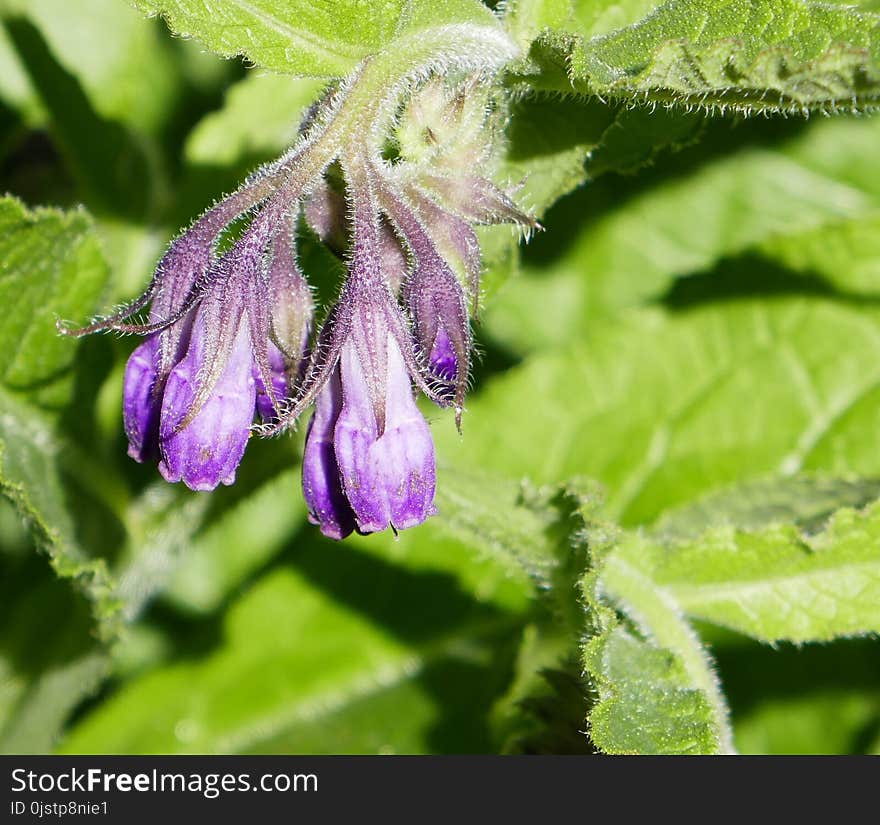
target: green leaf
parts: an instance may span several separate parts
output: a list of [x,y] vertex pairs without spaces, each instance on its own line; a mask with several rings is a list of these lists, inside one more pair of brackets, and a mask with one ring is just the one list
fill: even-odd
[[25,71],[4,28],[0,26],[0,100],[11,109],[18,111],[24,122],[30,124],[38,124],[45,121],[45,113],[33,92]]
[[[764,111],[857,110],[875,107],[880,99],[880,15],[845,7],[798,0],[670,0],[633,25],[593,37],[587,16],[587,30],[544,34],[531,49],[532,69],[549,67],[552,75],[564,64],[570,85],[579,92],[601,96],[752,112]],[[592,17],[593,29],[600,18]]]
[[301,117],[306,108],[317,99],[323,86],[321,81],[292,78],[288,76],[252,73],[229,89],[222,108],[206,116],[188,136],[184,151],[187,161],[194,164],[213,165],[232,165],[273,157],[295,142]]
[[593,179],[611,172],[622,174],[633,174],[644,166],[653,164],[663,152],[678,151],[699,139],[703,132],[706,120],[701,114],[663,109],[651,111],[644,108],[619,108],[616,113],[614,120],[603,133],[601,140],[587,160],[587,175]]
[[69,398],[71,391],[71,365],[77,350],[73,342],[59,337],[53,328],[56,313],[78,316],[90,313],[107,279],[107,270],[90,220],[84,212],[63,213],[53,210],[29,211],[14,198],[0,199],[0,259],[5,263],[0,279],[0,297],[7,309],[0,331],[0,489],[31,527],[38,546],[47,553],[57,574],[75,581],[94,604],[95,613],[105,633],[109,633],[116,604],[104,562],[90,558],[78,544],[76,527],[68,508],[68,494],[63,477],[79,459],[56,430],[54,417],[38,408],[35,403],[59,405]]
[[514,678],[507,693],[492,708],[492,725],[502,753],[586,754],[594,750],[584,731],[584,722],[590,702],[590,689],[583,674],[577,651],[578,635],[573,635],[546,617],[541,617],[526,627],[518,652]]
[[880,506],[874,505],[862,513],[848,508],[838,511],[821,534],[803,534],[797,527],[781,524],[750,532],[715,526],[697,539],[663,548],[644,537],[633,537],[627,544],[627,556],[639,559],[639,565],[658,589],[667,594],[689,615],[716,623],[764,641],[820,641],[840,637],[880,632]]
[[[540,218],[552,204],[584,183],[587,179],[611,172],[630,173],[653,161],[662,151],[677,150],[696,139],[702,129],[703,119],[697,115],[666,112],[650,117],[641,112],[608,106],[597,101],[577,101],[535,95],[515,100],[511,106],[505,146],[495,177],[516,193],[517,203]],[[485,269],[483,280],[484,298],[493,298],[501,286],[519,271],[518,237],[506,227],[481,227],[480,237]]]
[[64,378],[74,360],[76,348],[69,340],[56,335],[55,318],[75,316],[93,308],[109,276],[91,220],[84,211],[63,212],[49,209],[27,210],[16,198],[0,198],[0,258],[4,263],[0,284],[0,299],[6,309],[0,331],[0,381],[7,389],[34,392],[40,398],[62,398],[69,389]]
[[[845,635],[875,633],[880,617],[876,607],[880,590],[880,543],[874,535],[880,522],[880,505],[875,504],[863,514],[850,509],[838,510],[824,532],[810,535],[790,524],[775,524],[749,532],[731,527],[712,526],[705,533],[685,542],[660,542],[642,532],[621,534],[609,550],[600,553],[594,570],[585,576],[583,587],[598,630],[585,645],[585,664],[599,691],[599,700],[591,714],[591,736],[601,749],[616,753],[699,752],[733,749],[726,704],[714,671],[714,663],[685,616],[706,620],[765,641],[818,641]],[[809,485],[805,479],[800,488],[818,500],[848,499],[855,491],[843,482]],[[811,509],[808,503],[798,501],[790,484],[782,483],[775,511],[786,520]],[[621,625],[609,607],[623,614],[638,631],[638,638]],[[741,502],[736,501],[730,517],[742,516]],[[724,523],[715,515],[712,524]]]
[[586,618],[577,593],[582,575],[588,564],[589,547],[604,541],[607,529],[592,518],[601,498],[596,486],[579,480],[562,487],[533,488],[530,484],[509,482],[486,474],[445,470],[440,474],[437,497],[439,513],[436,524],[475,550],[487,554],[531,579],[537,598],[533,618],[523,635],[517,657],[516,674],[506,694],[496,704],[492,712],[493,727],[504,752],[588,753],[591,747],[582,732],[589,700],[588,690],[579,666],[579,642],[586,629]]
[[392,0],[385,2],[369,0],[353,3],[340,0],[318,4],[296,0],[165,0],[137,0],[137,6],[147,14],[163,14],[174,33],[197,38],[213,51],[224,56],[242,55],[257,65],[279,72],[315,77],[338,77],[347,75],[362,58],[386,48],[392,40],[418,32],[419,28],[468,22],[493,23],[492,13],[476,0]]
[[768,698],[737,722],[737,742],[742,753],[760,755],[868,754],[877,755],[877,745],[863,745],[866,732],[880,735],[877,722],[879,714],[876,686],[861,689],[844,687],[838,690],[825,691],[810,689],[808,683],[802,685],[803,694]]
[[[601,554],[583,580],[582,588],[598,630],[584,645],[584,662],[599,691],[599,699],[590,716],[591,737],[598,747],[612,753],[709,753],[734,751],[728,708],[716,676],[712,659],[693,629],[684,618],[677,604],[645,574],[643,563],[624,536],[622,545],[616,542]],[[610,607],[624,615],[638,632],[637,636],[621,625]]]
[[[698,147],[631,181],[602,179],[572,196],[572,202],[547,218],[547,231],[536,237],[524,254],[523,275],[517,290],[493,303],[485,319],[492,332],[517,350],[556,344],[587,329],[595,318],[664,295],[678,277],[711,269],[720,259],[750,251],[785,265],[795,253],[785,254],[804,238],[816,238],[803,254],[815,253],[803,263],[810,275],[832,273],[828,283],[846,290],[869,291],[871,270],[870,245],[834,252],[833,235],[825,258],[825,229],[852,224],[869,226],[880,210],[876,145],[880,131],[880,119],[856,121],[841,120],[819,123],[782,140],[761,132],[762,124],[745,124],[733,132],[721,126]],[[559,295],[551,300],[557,314],[551,316],[533,311],[547,300],[547,290]],[[613,149],[602,146],[594,158],[598,166]],[[846,254],[854,255],[854,261],[835,267]],[[572,215],[589,215],[590,220],[573,222]]]
[[770,525],[791,523],[809,531],[819,526],[840,507],[863,507],[880,497],[880,481],[860,478],[842,478],[817,475],[765,479],[739,484],[712,492],[681,507],[666,511],[651,532],[664,541],[694,539],[712,527],[726,525],[747,530],[752,530]]
[[504,568],[476,559],[469,547],[437,538],[429,525],[416,536],[402,535],[400,542],[376,536],[339,545],[326,541],[310,528],[296,535],[283,557],[233,599],[227,610],[208,622],[196,657],[186,645],[187,626],[178,624],[174,633],[180,654],[132,679],[77,724],[64,745],[65,752],[366,752],[485,751],[491,746],[485,717],[489,706],[505,688],[528,596],[521,585],[510,581]]
[[876,296],[880,290],[880,214],[868,214],[862,218],[843,219],[798,233],[775,236],[760,244],[758,249],[761,254],[780,263],[788,269],[809,278],[819,277],[841,291],[855,295]]
[[711,754],[720,751],[717,728],[709,700],[688,672],[681,659],[672,652],[640,639],[618,625],[588,645],[585,661],[591,675],[598,685],[599,699],[591,713],[589,732],[594,743],[605,752],[615,754]]
[[482,473],[440,470],[438,487],[438,523],[449,534],[473,547],[498,559],[512,569],[525,572],[535,585],[546,588],[554,577],[553,571],[560,561],[559,538],[551,531],[559,514],[533,499],[538,495],[515,482]]
[[578,478],[566,484],[536,488],[526,482],[515,483],[501,477],[458,469],[441,471],[438,489],[439,526],[460,540],[527,575],[552,616],[553,631],[567,633],[573,642],[583,631],[584,620],[581,604],[572,597],[587,566],[590,543],[604,542],[609,528],[595,519],[602,503],[602,493],[593,482]]
[[518,186],[516,200],[539,217],[557,200],[575,189],[587,180],[609,172],[630,173],[653,160],[661,151],[679,149],[696,138],[704,121],[697,115],[663,112],[648,116],[645,112],[612,107],[596,101],[561,100],[538,95],[515,100],[511,108],[505,154],[497,174],[511,186]]
[[[165,597],[186,608],[207,613],[218,608],[231,593],[279,552],[294,532],[305,524],[305,507],[301,494],[299,472],[292,468],[272,477],[236,501],[219,505],[213,518],[197,519],[203,528],[183,539],[182,556],[174,566],[170,580],[164,590]],[[145,553],[144,546],[138,547],[138,556],[146,564],[167,545],[161,533],[152,537],[153,553]]]
[[506,282],[517,275],[519,271],[521,236],[517,231],[508,226],[478,226],[476,230],[481,252],[482,263],[480,303],[491,302]]
[[[298,475],[294,469],[302,459],[293,439],[272,442],[254,439],[236,473],[236,483],[229,487],[223,486],[208,495],[196,494],[180,485],[167,484],[150,466],[147,476],[151,483],[124,501],[124,534],[119,537],[119,547],[114,554],[112,572],[118,580],[117,593],[122,602],[122,616],[129,624],[139,618],[158,595],[187,614],[210,614],[278,555],[304,522],[305,512]],[[118,422],[119,392],[115,386],[111,401]]]
[[547,29],[557,29],[566,27],[572,16],[572,0],[516,0],[516,2],[505,4],[505,22],[511,34],[522,48],[526,49],[538,34]]
[[575,101],[533,97],[515,102],[512,107],[508,132],[508,144],[499,176],[510,184],[523,183],[522,190],[517,193],[517,201],[540,216],[554,202],[583,183],[586,178],[584,163],[588,156],[601,142],[603,135],[614,120],[613,109],[598,103],[581,104]]
[[[240,749],[264,752],[305,751],[406,752],[432,750],[430,730],[443,726],[436,702],[442,697],[446,713],[459,714],[476,705],[484,715],[508,687],[514,649],[526,596],[538,583],[553,604],[549,627],[563,639],[560,656],[574,655],[584,616],[570,597],[585,562],[572,546],[572,533],[580,523],[554,494],[482,476],[441,471],[438,489],[439,516],[415,533],[403,533],[399,543],[372,538],[330,546],[307,527],[290,539],[289,497],[296,494],[296,476],[288,471],[232,508],[222,508],[178,563],[169,594],[173,605],[208,616],[234,594],[225,577],[242,587],[241,567],[251,571],[272,555],[262,553],[264,532],[270,548],[287,535],[287,559],[253,585],[261,591],[267,578],[275,582],[293,564],[306,575],[295,592],[275,600],[254,602],[251,622],[272,620],[273,627],[322,626],[314,654],[304,640],[277,662],[277,635],[255,646],[256,630],[231,640],[231,629],[224,634],[223,654],[203,662],[182,679],[198,681],[205,691],[195,702],[211,702],[214,690],[226,690],[228,675],[218,677],[217,657],[233,669],[259,657],[261,672],[269,673],[269,696],[254,708],[245,707],[248,679],[240,677],[242,708],[233,712],[242,723],[260,728]],[[125,735],[113,712],[86,721],[66,749],[238,749],[220,728],[204,732],[204,739],[161,745],[178,734],[166,721],[133,721],[133,731]],[[567,741],[581,752],[588,746],[582,734],[585,705],[583,686],[576,678],[544,685],[555,697],[564,689],[566,714],[549,725],[530,720],[530,743]],[[492,735],[514,737],[511,720],[502,725],[499,711],[491,730],[477,717],[462,723],[480,740],[455,738],[432,748],[456,750],[486,747]],[[144,692],[163,691],[179,667],[173,660],[138,678]],[[377,641],[388,634],[395,638],[402,632],[413,671],[394,676],[396,656]],[[555,657],[521,662],[522,691],[533,702],[538,700],[526,686],[542,662],[556,662]],[[357,657],[348,669],[341,659],[349,644],[380,659],[381,665],[366,665]],[[325,694],[341,696],[325,709],[322,701],[302,698],[328,678]],[[445,587],[451,571],[466,593],[475,593],[479,602],[468,608],[455,589]],[[350,615],[349,603],[364,617],[335,635],[336,615]],[[119,711],[138,706],[140,693],[117,696]],[[268,724],[252,720],[268,708],[288,716]],[[312,612],[316,589],[328,592],[316,614]],[[483,630],[483,619],[503,611],[497,633],[492,619]],[[500,645],[508,658],[501,669],[494,649]],[[307,664],[311,655],[323,656],[321,667]],[[235,604],[259,598],[249,590]],[[250,530],[247,539],[235,540],[237,530]],[[139,737],[121,745],[123,735]],[[164,533],[160,527],[154,557]],[[581,507],[589,507],[591,489]],[[435,608],[450,617],[434,616]]]
[[142,219],[155,198],[157,185],[155,171],[143,145],[123,126],[100,115],[86,94],[78,78],[59,63],[51,51],[42,32],[26,18],[0,18],[15,49],[27,71],[29,79],[51,117],[50,127],[81,190],[83,198],[93,211],[108,215],[117,220],[121,217]]
[[618,29],[632,26],[663,5],[662,0],[573,0],[573,21],[576,31],[585,36],[593,37],[606,34]]
[[97,619],[106,635],[110,635],[117,606],[112,583],[102,560],[89,558],[76,539],[76,524],[67,509],[65,484],[61,466],[65,460],[63,443],[56,435],[50,422],[37,410],[19,401],[6,391],[0,391],[0,409],[4,415],[0,429],[0,492],[12,502],[33,533],[36,543],[49,557],[53,568],[60,577],[72,579],[93,602]]
[[880,476],[880,456],[864,435],[873,431],[878,395],[880,355],[877,319],[872,311],[824,299],[782,296],[723,301],[679,312],[644,311],[593,326],[589,338],[564,350],[537,356],[488,383],[482,393],[471,401],[465,423],[465,446],[440,431],[436,435],[447,460],[516,478],[527,475],[541,483],[580,473],[597,479],[607,488],[607,514],[626,524],[652,523],[666,510],[733,483],[805,471]]
[[880,646],[876,639],[838,640],[830,644],[800,646],[782,645],[772,648],[762,645],[737,643],[716,648],[719,667],[732,708],[737,746],[743,754],[839,754],[876,753],[875,741],[880,731],[880,697],[876,684],[880,655]]

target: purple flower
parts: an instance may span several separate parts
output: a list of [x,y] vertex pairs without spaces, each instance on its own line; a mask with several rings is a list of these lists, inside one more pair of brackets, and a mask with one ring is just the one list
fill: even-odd
[[363,533],[378,532],[390,526],[397,531],[415,526],[432,514],[435,483],[434,448],[428,425],[415,403],[409,373],[396,338],[385,321],[385,314],[368,306],[359,312],[341,349],[340,359],[316,400],[316,409],[307,435],[303,471],[303,487],[312,522],[319,525],[326,535],[340,539],[356,528]]
[[201,312],[195,322],[187,354],[172,370],[166,384],[162,402],[160,432],[162,459],[159,464],[159,471],[166,480],[172,482],[182,481],[193,490],[212,490],[221,483],[228,485],[234,482],[237,467],[243,456],[253,422],[256,391],[253,375],[253,359],[247,326],[240,320],[229,354],[206,400],[197,407],[193,406],[200,391],[200,378],[210,357],[206,314]]
[[438,328],[430,351],[429,360],[431,371],[445,382],[453,382],[459,372],[458,359],[453,345],[445,328],[442,324],[438,324]]
[[[186,309],[160,332],[151,334],[134,352],[127,363],[124,385],[124,417],[130,455],[138,461],[157,460],[160,472],[167,481],[181,481],[193,490],[212,490],[220,484],[232,484],[250,435],[256,408],[264,421],[277,418],[290,388],[289,379],[303,358],[311,321],[312,303],[310,291],[295,262],[290,229],[280,231],[270,242],[269,221],[254,221],[236,245],[220,259],[202,255],[204,270],[192,265],[181,268],[179,260],[196,260],[200,239],[183,236],[163,259],[178,264],[166,282],[177,285],[177,300]],[[170,303],[154,299],[151,318]],[[188,290],[178,287],[185,274]]]
[[322,532],[329,537],[339,540],[350,534],[356,527],[354,514],[344,494],[335,453],[334,439],[336,423],[342,406],[342,392],[341,381],[337,370],[330,378],[315,402],[315,410],[308,427],[303,458],[302,485],[311,523],[319,525]]
[[126,364],[123,386],[123,416],[125,432],[129,443],[128,452],[129,456],[140,463],[158,458],[158,433],[161,404],[155,402],[153,394],[157,393],[158,336],[153,334],[136,348]]
[[[343,347],[340,364],[343,403],[337,419],[334,434],[334,448],[343,488],[361,532],[375,532],[388,528],[405,529],[421,523],[434,512],[433,501],[435,486],[434,448],[428,424],[416,406],[408,373],[395,339],[379,325],[362,339],[350,341]],[[377,367],[386,369],[384,408],[378,417],[372,402],[365,360],[373,357],[381,358]],[[365,352],[365,345],[371,338],[379,343],[376,353]]]
[[[163,478],[202,491],[233,482],[252,433],[272,435],[292,426],[311,404],[315,407],[305,438],[302,483],[310,519],[330,538],[414,527],[434,513],[435,457],[430,429],[416,402],[416,391],[441,407],[453,405],[459,426],[472,358],[471,313],[476,313],[480,290],[480,248],[473,225],[504,222],[535,227],[533,219],[519,211],[507,192],[479,173],[489,156],[483,127],[491,109],[477,77],[450,89],[439,78],[415,90],[396,122],[401,156],[389,163],[383,156],[384,138],[362,118],[335,120],[345,109],[366,63],[310,111],[298,142],[287,154],[250,176],[240,189],[210,209],[170,245],[145,293],[121,311],[70,334],[114,330],[146,336],[126,364],[122,409],[131,458],[155,462]],[[323,245],[324,270],[335,271],[330,255],[346,260],[348,270],[320,328],[314,331],[315,300],[297,256],[297,226],[302,217]],[[126,320],[149,306],[146,324]],[[351,122],[365,125],[357,134],[348,134]],[[218,242],[235,237],[221,255]]]
[[429,428],[415,403],[412,382],[436,400],[417,358],[408,323],[394,297],[394,284],[383,268],[388,259],[382,252],[384,238],[368,170],[355,169],[352,176],[364,175],[364,184],[353,203],[354,245],[347,284],[327,323],[304,380],[300,408],[314,398],[317,406],[307,435],[303,471],[303,488],[311,519],[327,535],[338,539],[355,529],[363,533],[416,526],[432,514],[435,484],[434,451]]

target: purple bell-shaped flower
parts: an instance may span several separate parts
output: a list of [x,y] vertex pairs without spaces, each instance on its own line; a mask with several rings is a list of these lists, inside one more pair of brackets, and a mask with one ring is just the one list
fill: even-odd
[[[138,461],[156,460],[165,480],[184,483],[193,490],[212,490],[220,484],[232,484],[250,435],[256,408],[263,420],[275,419],[290,389],[290,378],[299,368],[308,338],[312,309],[311,293],[295,262],[290,217],[270,242],[271,222],[257,218],[230,251],[220,258],[196,254],[198,237],[183,236],[165,257],[166,282],[176,286],[179,317],[161,331],[150,335],[134,352],[127,363],[123,393],[124,417],[130,455]],[[181,262],[198,258],[199,266],[181,267]],[[189,290],[179,287],[185,277]],[[154,300],[153,317],[160,302]]]
[[[314,403],[304,447],[302,483],[310,519],[330,538],[414,527],[434,513],[435,455],[430,429],[416,402],[417,391],[439,406],[453,406],[460,425],[471,360],[471,316],[476,313],[480,291],[480,248],[473,225],[506,222],[534,228],[535,222],[517,209],[509,194],[480,173],[492,151],[486,125],[493,109],[479,76],[455,85],[440,77],[398,90],[410,96],[392,124],[385,104],[357,91],[359,79],[371,71],[365,60],[345,83],[331,89],[309,113],[297,144],[278,160],[253,173],[239,190],[219,202],[170,245],[145,293],[127,307],[71,334],[113,330],[146,336],[125,365],[122,413],[132,459],[156,462],[163,478],[201,491],[232,483],[252,433],[271,435],[290,427]],[[330,254],[347,259],[347,274],[313,341],[314,297],[297,258],[297,230],[301,216]],[[395,129],[399,156],[389,162],[382,128]],[[149,318],[142,325],[126,320],[149,306]],[[217,246],[234,236],[221,255]]]
[[173,369],[166,383],[161,410],[160,439],[162,458],[158,466],[163,477],[170,482],[182,481],[193,490],[212,490],[220,484],[232,484],[247,444],[254,415],[255,383],[253,376],[253,358],[247,326],[241,318],[229,353],[208,396],[195,413],[191,413],[199,390],[199,382],[210,356],[206,314],[200,312],[194,324],[187,354]]
[[354,252],[347,286],[335,311],[323,350],[330,357],[315,363],[312,381],[317,390],[316,407],[307,436],[304,456],[303,487],[311,518],[327,536],[342,538],[354,529],[366,533],[416,526],[434,512],[435,471],[433,442],[427,422],[416,405],[411,380],[423,381],[404,319],[394,299],[391,285],[382,275],[381,236],[372,195],[368,188],[362,200],[354,204]]
[[355,528],[364,533],[376,532],[391,527],[398,530],[416,526],[432,514],[435,483],[434,448],[428,424],[416,405],[409,373],[396,338],[385,323],[383,314],[367,310],[358,316],[341,350],[339,361],[316,401],[316,409],[307,435],[303,471],[303,487],[311,518],[330,537],[342,538]]

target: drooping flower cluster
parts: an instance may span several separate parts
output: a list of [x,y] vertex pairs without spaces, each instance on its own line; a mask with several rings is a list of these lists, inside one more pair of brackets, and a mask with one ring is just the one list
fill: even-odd
[[[252,432],[270,435],[290,426],[314,403],[303,455],[303,489],[312,522],[332,538],[417,525],[434,512],[435,464],[430,428],[415,402],[414,387],[439,406],[453,406],[460,422],[473,348],[469,319],[479,300],[480,249],[473,225],[507,222],[527,226],[535,225],[482,171],[492,156],[492,107],[485,87],[471,79],[454,84],[435,79],[421,85],[399,110],[389,138],[377,132],[382,119],[378,108],[364,135],[346,108],[354,84],[328,95],[310,115],[299,142],[283,157],[252,175],[237,192],[216,204],[170,245],[145,293],[131,305],[72,334],[114,330],[144,335],[125,368],[123,411],[130,456],[139,462],[156,461],[163,478],[201,491],[232,483]],[[348,262],[348,276],[318,329],[312,291],[298,263],[296,240],[301,222]],[[146,324],[125,320],[150,306]],[[248,223],[232,243],[227,236],[238,222]]]

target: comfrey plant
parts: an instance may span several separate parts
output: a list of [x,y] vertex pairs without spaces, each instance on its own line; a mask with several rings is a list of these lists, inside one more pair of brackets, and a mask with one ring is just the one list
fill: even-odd
[[[408,74],[394,78],[381,55],[364,60],[347,79],[329,90],[307,115],[298,141],[284,156],[253,173],[237,191],[220,201],[171,244],[143,295],[118,312],[70,333],[79,335],[108,330],[145,336],[127,362],[122,405],[131,458],[156,462],[164,479],[201,491],[232,483],[251,434],[273,435],[293,425],[311,404],[315,406],[305,440],[302,480],[311,521],[332,538],[416,526],[434,512],[435,455],[429,426],[416,403],[414,388],[439,406],[453,406],[459,426],[473,351],[470,318],[479,302],[481,260],[474,224],[510,223],[529,228],[536,225],[490,177],[503,108],[491,93],[492,72],[515,54],[511,44],[498,30],[461,28],[440,35],[441,49],[419,41]],[[312,291],[297,261],[296,238],[301,220],[347,261],[347,277],[319,326]],[[230,226],[244,217],[248,224],[230,244]],[[127,320],[150,305],[145,324]]]

